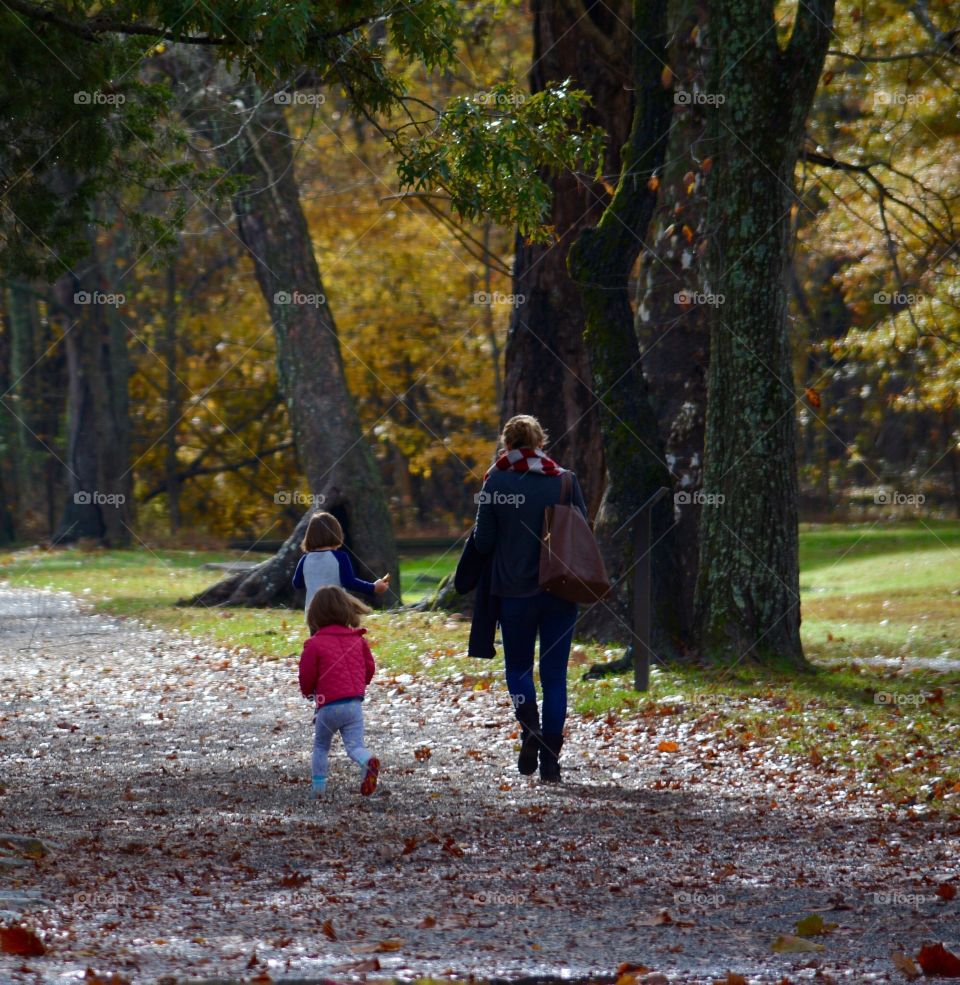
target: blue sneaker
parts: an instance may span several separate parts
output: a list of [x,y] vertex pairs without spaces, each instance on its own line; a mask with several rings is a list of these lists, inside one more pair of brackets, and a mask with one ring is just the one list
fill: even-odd
[[312,796],[316,799],[322,798],[324,795],[326,787],[326,777],[322,776],[312,776]]

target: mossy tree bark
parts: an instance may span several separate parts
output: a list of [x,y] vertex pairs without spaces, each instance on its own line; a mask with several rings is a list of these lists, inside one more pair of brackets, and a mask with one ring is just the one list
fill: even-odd
[[[653,249],[642,254],[636,294],[636,329],[642,353],[644,371],[675,493],[673,554],[679,603],[678,618],[685,647],[694,647],[694,592],[697,578],[700,506],[697,495],[702,485],[709,346],[709,307],[705,302],[706,192],[711,152],[704,139],[705,121],[704,105],[689,99],[675,103],[666,159],[659,176],[659,199],[648,237]],[[708,57],[708,3],[704,0],[674,0],[669,10],[670,61],[676,92],[689,93],[705,90],[705,64]]]
[[[611,576],[621,589],[607,603],[586,614],[582,621],[591,629],[594,623],[602,627],[598,635],[612,634],[628,638],[633,567],[643,559],[632,557],[632,521],[640,506],[657,488],[671,484],[642,368],[627,281],[645,239],[658,194],[651,179],[663,165],[671,119],[672,95],[663,73],[667,60],[667,0],[634,0],[632,60],[636,103],[617,188],[596,226],[582,230],[569,252],[569,271],[579,290],[585,318],[585,339],[593,374],[596,397],[600,402],[600,418],[609,480],[596,524]],[[678,626],[671,541],[672,507],[666,499],[655,511],[653,519],[653,551],[654,651],[662,655],[676,648]]]
[[[582,228],[595,226],[611,198],[601,183],[583,175],[562,171],[543,175],[553,192],[550,220],[557,238],[549,244],[530,243],[517,236],[513,278],[513,294],[524,299],[512,312],[505,352],[505,380],[502,419],[521,413],[537,415],[550,434],[550,455],[577,473],[591,517],[598,511],[606,479],[599,414],[583,332],[584,314],[579,293],[567,269],[568,250]],[[585,122],[602,127],[610,135],[604,173],[620,174],[620,150],[627,140],[633,105],[629,34],[630,6],[628,0],[536,0],[531,4],[534,47],[529,89],[534,93],[569,78],[593,97]]]
[[[217,148],[218,165],[245,180],[234,200],[237,228],[248,251],[272,321],[277,350],[278,377],[292,426],[297,452],[316,503],[339,518],[359,576],[371,579],[390,572],[391,592],[379,598],[385,602],[399,600],[399,570],[390,517],[377,465],[347,387],[337,330],[315,257],[295,175],[294,146],[282,105],[263,93],[252,81],[238,83],[207,53],[189,52],[174,64],[187,87],[196,86],[195,110]],[[277,555],[248,572],[228,577],[192,599],[192,603],[258,606],[294,602],[291,580],[308,515],[316,508],[311,506]]]
[[710,290],[725,300],[712,310],[704,492],[723,501],[703,506],[696,608],[701,651],[725,660],[786,661],[802,666],[798,558],[795,396],[791,370],[786,313],[786,266],[789,254],[795,161],[831,34],[834,0],[807,0],[799,5],[788,42],[781,48],[774,23],[774,0],[713,0],[710,11],[711,50],[709,123],[714,162],[708,188],[708,270]]

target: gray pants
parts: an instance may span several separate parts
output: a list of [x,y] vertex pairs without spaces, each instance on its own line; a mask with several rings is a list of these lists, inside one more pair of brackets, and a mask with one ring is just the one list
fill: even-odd
[[328,755],[333,737],[337,732],[341,734],[347,754],[363,769],[372,755],[364,744],[364,725],[362,700],[356,699],[325,706],[317,710],[315,721],[315,735],[312,759],[312,775],[326,777],[328,773]]

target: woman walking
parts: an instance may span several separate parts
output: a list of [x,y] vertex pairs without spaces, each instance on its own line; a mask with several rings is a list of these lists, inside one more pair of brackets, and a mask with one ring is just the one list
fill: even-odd
[[[541,535],[546,508],[560,502],[562,468],[543,453],[547,437],[536,418],[522,414],[507,421],[500,439],[505,449],[488,472],[479,496],[474,542],[480,555],[491,555],[490,593],[498,603],[507,683],[523,739],[517,767],[522,774],[530,775],[539,767],[542,781],[560,782],[559,758],[567,707],[567,667],[578,605],[542,591],[539,585]],[[543,694],[541,722],[533,676],[534,653],[538,636],[540,645],[539,674]],[[572,481],[571,502],[586,518],[586,507],[576,476],[569,472]]]

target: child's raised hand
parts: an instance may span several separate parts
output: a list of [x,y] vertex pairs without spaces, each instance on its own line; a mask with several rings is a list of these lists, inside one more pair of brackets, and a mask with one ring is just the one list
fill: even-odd
[[390,574],[388,573],[374,583],[374,590],[376,594],[383,594],[388,590],[390,581]]

